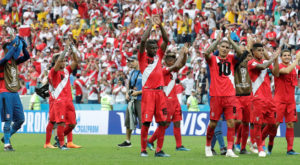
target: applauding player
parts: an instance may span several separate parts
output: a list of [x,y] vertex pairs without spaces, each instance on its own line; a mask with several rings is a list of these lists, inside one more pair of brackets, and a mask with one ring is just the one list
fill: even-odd
[[298,65],[300,58],[300,52],[297,53],[295,61],[292,64],[291,61],[292,59],[290,50],[283,50],[281,53],[281,58],[282,62],[279,66],[279,77],[275,77],[275,92],[274,99],[277,109],[277,115],[276,122],[277,120],[276,126],[283,122],[283,118],[285,118],[286,126],[287,153],[289,155],[295,155],[300,154],[293,150],[294,132],[294,122],[297,122],[296,102],[295,99],[295,87],[298,83],[297,79],[298,75],[298,72],[300,68]]
[[[52,101],[52,105],[51,103],[52,108],[55,112],[55,121],[57,124],[57,134],[58,138],[56,138],[58,147],[63,150],[69,149],[64,145],[64,136],[66,136],[72,131],[76,124],[76,118],[75,109],[72,100],[71,86],[69,77],[73,70],[77,68],[78,60],[74,46],[70,45],[70,41],[67,40],[66,46],[64,51],[58,55],[53,57],[54,67],[50,71],[48,76],[49,82],[49,88],[51,93]],[[71,46],[73,58],[72,64],[66,67],[66,55],[70,47]]]
[[[165,95],[163,91],[164,81],[162,69],[162,61],[168,42],[169,42],[167,34],[164,29],[161,23],[159,16],[155,16],[153,22],[158,25],[160,29],[162,34],[163,42],[158,50],[157,41],[148,39],[152,28],[152,21],[148,26],[145,32],[142,37],[138,54],[138,58],[141,74],[142,72],[142,89],[141,114],[142,122],[143,124],[141,130],[141,157],[149,156],[146,151],[147,143],[147,137],[150,124],[154,115],[156,121],[159,125],[157,129],[157,135],[158,139],[157,142],[157,146],[155,156],[160,157],[168,157],[169,155],[165,154],[162,150],[163,143],[164,139],[166,120],[167,114]],[[147,49],[147,53],[145,52],[145,48]]]
[[[269,136],[269,146],[273,146],[273,142],[276,135],[276,131],[277,131],[275,123],[276,123],[275,118],[276,108],[272,98],[270,83],[270,78],[267,70],[270,69],[274,76],[278,76],[279,72],[278,57],[280,53],[280,49],[278,49],[273,57],[268,61],[263,59],[264,53],[264,49],[262,44],[258,43],[253,44],[252,52],[254,59],[248,62],[248,69],[252,83],[253,103],[253,108],[251,112],[251,121],[254,125],[254,132],[255,140],[257,144],[259,153],[258,154],[259,157],[266,157],[266,153],[262,147],[262,142],[263,138]],[[267,124],[264,130],[262,134],[261,128],[262,124]],[[274,63],[274,67],[270,64]],[[271,148],[268,149],[271,151]]]
[[[204,54],[210,70],[211,77],[210,94],[211,98],[210,105],[210,122],[208,126],[207,131],[205,151],[206,157],[212,157],[213,155],[211,148],[211,142],[214,134],[214,130],[220,117],[223,112],[227,121],[228,130],[227,133],[228,149],[226,155],[228,157],[238,157],[232,150],[233,146],[235,130],[234,126],[234,122],[236,109],[236,100],[235,96],[236,94],[234,84],[234,76],[233,76],[235,64],[237,63],[237,57],[233,55],[228,55],[230,43],[226,40],[220,41],[222,33],[219,33],[216,41],[206,50]],[[211,54],[218,46],[219,55],[218,57]]]
[[[176,54],[175,52],[167,51],[166,55],[165,56],[165,61],[166,67],[163,68],[163,73],[165,85],[164,90],[165,93],[167,98],[167,113],[168,111],[166,129],[169,127],[171,120],[174,124],[173,132],[175,137],[176,143],[176,150],[179,151],[190,151],[182,145],[182,141],[180,127],[180,122],[182,119],[181,107],[177,98],[176,90],[175,85],[175,81],[177,77],[177,72],[185,65],[187,57],[188,49],[189,48],[183,47],[180,52],[180,54],[177,60],[176,59]],[[157,135],[158,133],[156,130],[155,132],[149,140],[147,146],[151,149],[153,149],[153,142],[157,139]]]

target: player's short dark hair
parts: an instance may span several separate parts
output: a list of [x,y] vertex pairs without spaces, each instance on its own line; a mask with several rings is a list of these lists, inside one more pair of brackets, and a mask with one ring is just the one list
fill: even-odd
[[55,64],[59,57],[59,55],[56,55],[55,58],[54,56],[51,64],[51,68],[54,67]]
[[263,49],[263,44],[259,43],[254,43],[253,46],[252,50],[256,50],[257,48],[262,47]]
[[287,52],[291,53],[292,52],[288,49],[285,49],[281,51],[280,58],[283,54],[283,53]]
[[157,41],[152,39],[150,39],[146,41],[146,47],[148,47],[150,45],[157,44]]

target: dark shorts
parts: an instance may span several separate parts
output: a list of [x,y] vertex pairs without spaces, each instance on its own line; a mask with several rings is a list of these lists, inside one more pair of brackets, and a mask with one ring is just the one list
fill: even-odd
[[4,92],[5,93],[0,93],[0,102],[1,118],[2,122],[9,121],[20,121],[25,120],[23,109],[23,107],[18,93]]
[[[142,124],[141,119],[141,101],[139,100],[135,100],[134,102],[135,110],[133,112],[138,119],[139,128],[141,128],[141,122]],[[130,127],[130,119],[129,114],[129,110],[128,107],[126,111],[125,122],[125,127],[128,128]]]

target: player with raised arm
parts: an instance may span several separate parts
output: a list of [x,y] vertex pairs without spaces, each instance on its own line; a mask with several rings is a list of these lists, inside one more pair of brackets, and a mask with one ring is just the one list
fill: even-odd
[[277,111],[276,125],[278,129],[279,124],[283,122],[283,118],[285,118],[286,126],[287,155],[295,155],[300,154],[293,150],[294,134],[294,122],[297,122],[296,102],[295,99],[295,87],[298,83],[297,79],[300,67],[298,65],[300,58],[300,52],[296,53],[296,58],[291,64],[292,58],[290,50],[283,50],[280,56],[282,61],[279,65],[279,77],[275,77],[275,92],[274,99]]
[[[10,141],[11,136],[17,132],[21,127],[24,122],[25,118],[22,105],[18,91],[21,88],[20,85],[18,66],[26,61],[31,58],[27,49],[27,45],[23,38],[17,36],[13,42],[4,44],[3,46],[4,52],[4,57],[0,59],[0,102],[1,120],[4,124],[3,130],[4,136],[1,140],[4,144],[4,151],[14,151]],[[24,56],[20,56],[20,51],[23,51]]]
[[[262,132],[261,130],[262,124],[266,124],[267,132],[264,136],[270,135],[269,140],[269,144],[273,144],[273,142],[277,132],[275,122],[276,124],[275,118],[276,108],[272,96],[270,84],[271,84],[270,79],[268,72],[269,68],[275,77],[279,77],[279,72],[278,57],[280,53],[280,49],[278,49],[270,60],[263,60],[264,53],[264,49],[262,43],[254,43],[251,50],[254,58],[248,62],[248,70],[251,80],[252,84],[253,104],[253,108],[251,112],[251,118],[250,120],[253,125],[254,123],[254,134],[255,140],[257,144],[258,150],[258,157],[266,157],[266,153],[263,149],[262,144]],[[270,64],[274,63],[274,67]]]
[[[234,123],[236,107],[236,100],[235,96],[236,94],[234,84],[234,69],[235,65],[238,61],[239,54],[236,56],[228,54],[230,49],[230,45],[229,41],[225,40],[221,40],[221,33],[219,33],[217,39],[204,53],[206,61],[208,64],[211,77],[210,94],[211,98],[210,103],[210,121],[207,130],[205,152],[206,157],[212,157],[213,155],[211,148],[211,142],[214,134],[214,130],[223,112],[227,123],[228,128],[227,133],[228,149],[226,155],[228,157],[238,157],[232,150],[233,146],[235,130],[235,123]],[[211,53],[218,47],[219,56],[215,56]]]
[[248,70],[248,63],[252,58],[250,51],[252,43],[252,41],[249,37],[247,44],[247,48],[241,47],[239,46],[231,39],[230,34],[230,30],[228,30],[228,35],[227,37],[229,41],[233,47],[236,53],[242,55],[241,60],[235,65],[234,72],[235,88],[237,101],[236,114],[236,118],[237,122],[242,123],[241,128],[242,126],[241,137],[242,145],[240,149],[240,154],[249,154],[246,149],[246,146],[249,133],[250,114],[252,106],[252,98],[251,94],[252,90],[251,81]]
[[[159,16],[154,16],[153,19],[154,23],[158,25],[161,31],[163,42],[158,50],[157,40],[148,39],[153,25],[152,20],[147,28],[142,37],[138,54],[138,58],[140,70],[142,74],[142,89],[141,114],[142,121],[141,136],[141,156],[143,157],[148,156],[146,149],[147,145],[147,141],[148,131],[154,115],[156,121],[159,125],[157,129],[158,133],[157,134],[158,138],[157,142],[157,146],[155,154],[156,157],[166,157],[171,156],[164,153],[162,149],[164,139],[166,120],[167,115],[166,102],[166,97],[163,91],[164,81],[162,69],[162,61],[167,45],[169,41],[167,34],[164,29],[161,23]],[[146,47],[147,52],[144,51]]]
[[[167,103],[167,113],[168,111],[166,129],[167,129],[172,121],[174,124],[173,131],[176,143],[176,150],[179,151],[187,151],[191,150],[186,148],[182,145],[182,141],[180,127],[180,122],[182,119],[181,107],[177,97],[175,83],[175,81],[177,77],[177,73],[185,64],[187,59],[188,49],[189,48],[183,47],[182,47],[178,58],[176,61],[176,53],[171,51],[167,51],[165,57],[165,61],[166,67],[163,68],[164,83],[164,91],[166,95],[167,99],[166,101]],[[155,132],[148,141],[147,146],[151,149],[153,149],[153,143],[157,138],[158,131],[155,131]]]
[[[78,63],[78,59],[74,45],[71,45],[69,40],[66,40],[66,45],[64,51],[58,55],[53,57],[53,62],[55,63],[54,67],[50,70],[48,77],[49,85],[49,91],[51,91],[51,96],[53,99],[52,108],[55,112],[55,121],[57,124],[57,134],[58,138],[56,139],[58,146],[61,150],[67,150],[68,148],[64,144],[64,136],[66,136],[72,131],[76,124],[76,118],[75,109],[72,100],[71,86],[69,77],[73,70],[77,68]],[[73,60],[70,66],[66,66],[66,55],[70,48],[72,49]]]

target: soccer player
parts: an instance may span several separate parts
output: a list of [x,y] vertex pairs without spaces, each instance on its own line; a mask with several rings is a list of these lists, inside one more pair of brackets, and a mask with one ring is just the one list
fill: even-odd
[[[275,118],[276,108],[272,98],[272,95],[270,85],[270,78],[268,72],[269,68],[274,76],[278,77],[279,73],[278,57],[280,53],[280,49],[277,50],[271,59],[267,61],[263,59],[264,53],[264,49],[262,43],[254,43],[251,50],[253,55],[253,59],[248,62],[248,69],[252,84],[253,102],[253,108],[251,112],[251,117],[250,121],[254,124],[254,134],[258,149],[258,157],[266,157],[266,153],[263,149],[262,145],[262,132],[261,130],[262,124],[267,124],[265,129],[267,130],[263,135],[264,136],[270,134],[269,141],[269,145],[272,146],[277,131],[276,128],[276,123]],[[270,64],[274,63],[274,67]]]
[[[185,64],[187,59],[188,49],[189,48],[183,47],[180,52],[180,54],[177,60],[176,59],[176,53],[168,50],[165,56],[165,61],[166,67],[163,68],[164,83],[164,91],[166,95],[167,99],[166,98],[167,108],[167,123],[165,129],[167,129],[172,121],[174,124],[173,131],[176,143],[176,150],[179,151],[187,151],[191,150],[186,148],[182,145],[182,141],[180,127],[180,122],[182,119],[181,107],[177,98],[175,83],[175,81],[177,77],[177,73]],[[147,145],[152,151],[154,146],[153,143],[157,138],[158,133],[158,129],[155,132],[148,141]]]
[[[146,149],[147,145],[147,137],[150,124],[154,115],[156,121],[159,125],[157,129],[158,133],[157,147],[155,154],[156,157],[167,157],[171,155],[165,154],[162,150],[164,138],[166,121],[167,114],[166,103],[166,97],[163,91],[164,81],[162,69],[162,61],[167,45],[169,41],[167,34],[164,29],[161,23],[159,16],[153,16],[153,22],[158,25],[160,29],[162,34],[163,42],[158,50],[157,41],[149,39],[151,29],[153,25],[152,21],[151,21],[142,37],[139,50],[138,55],[139,66],[142,74],[142,99],[141,103],[142,117],[141,140],[141,156],[143,157],[148,156]],[[146,47],[147,52],[148,53],[144,52]]]
[[[235,130],[234,126],[235,112],[236,111],[235,104],[236,100],[235,95],[236,93],[234,87],[234,68],[236,63],[239,56],[229,55],[229,50],[230,43],[226,40],[219,41],[221,40],[221,33],[219,33],[216,41],[204,52],[205,58],[208,64],[211,77],[210,94],[211,98],[210,103],[210,122],[208,126],[207,131],[205,151],[206,157],[212,157],[213,155],[211,148],[211,142],[214,134],[214,130],[223,112],[227,123],[228,128],[227,133],[228,149],[226,155],[228,157],[238,157],[232,150],[233,146]],[[211,54],[218,46],[219,56],[215,56]]]
[[[234,74],[235,86],[236,96],[237,100],[236,115],[236,127],[237,141],[235,147],[235,149],[240,149],[240,155],[241,154],[250,154],[250,153],[246,151],[246,146],[249,133],[250,112],[252,107],[251,95],[252,87],[251,81],[248,70],[248,61],[252,60],[252,56],[250,53],[250,49],[252,44],[252,40],[248,39],[247,45],[247,49],[245,49],[242,45],[241,47],[236,44],[231,38],[230,35],[231,31],[229,29],[228,32],[228,39],[231,44],[236,52],[238,54],[242,55],[241,60],[235,66]],[[239,141],[242,141],[242,144],[241,148],[240,148]],[[240,130],[241,128],[241,135],[238,135]],[[242,123],[242,125],[239,124]]]
[[286,126],[287,153],[289,155],[295,155],[300,154],[293,150],[294,132],[294,122],[297,122],[297,117],[295,97],[295,87],[298,83],[297,78],[300,67],[298,65],[300,58],[300,51],[296,55],[296,59],[291,63],[292,59],[290,50],[283,50],[280,56],[282,61],[279,65],[279,77],[275,77],[275,92],[274,99],[277,111],[276,125],[278,129],[279,124],[283,122],[283,118],[285,118]]
[[[24,115],[22,104],[19,96],[18,91],[21,87],[20,86],[18,71],[18,65],[30,59],[30,55],[26,48],[27,46],[25,42],[22,38],[20,38],[13,41],[17,41],[12,47],[10,43],[3,44],[4,53],[4,57],[0,61],[0,102],[1,118],[2,122],[5,122],[3,130],[4,132],[4,136],[1,140],[4,144],[4,151],[15,151],[10,143],[10,139],[12,135],[16,133],[21,127],[25,120]],[[22,46],[23,56],[19,57],[19,53],[15,53],[21,50],[19,50],[20,43]]]
[[[56,139],[58,146],[61,150],[66,150],[68,149],[66,145],[64,145],[64,136],[66,136],[72,131],[76,124],[76,118],[75,109],[72,100],[71,86],[69,77],[73,70],[77,68],[78,61],[78,57],[75,53],[76,51],[73,45],[71,45],[69,40],[66,40],[66,46],[64,51],[58,55],[53,57],[53,60],[55,64],[51,69],[48,76],[49,86],[51,93],[53,99],[52,108],[55,112],[55,121],[57,124],[57,134],[58,138]],[[70,66],[66,66],[66,57],[65,57],[67,53],[70,48],[70,45],[72,49],[73,60]]]

